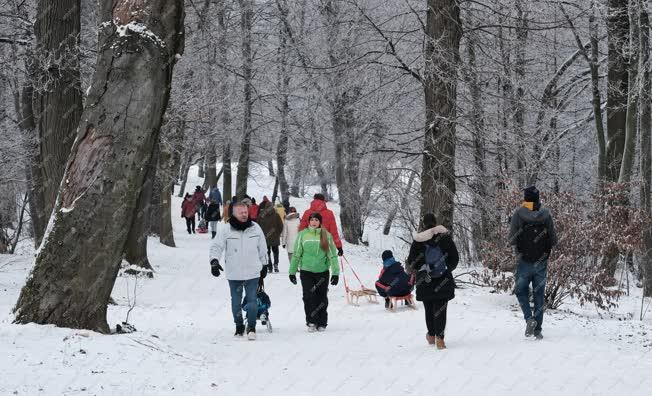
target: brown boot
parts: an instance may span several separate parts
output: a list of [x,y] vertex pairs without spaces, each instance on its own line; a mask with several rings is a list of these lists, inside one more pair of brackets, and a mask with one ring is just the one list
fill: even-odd
[[435,341],[437,349],[441,350],[446,349],[446,346],[443,338],[439,337],[435,337]]
[[432,336],[427,333],[426,334],[426,339],[429,345],[434,345],[436,342],[436,337],[434,336]]

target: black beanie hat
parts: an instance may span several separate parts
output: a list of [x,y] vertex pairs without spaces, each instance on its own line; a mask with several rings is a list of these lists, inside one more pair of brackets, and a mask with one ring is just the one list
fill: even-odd
[[538,203],[539,201],[539,192],[535,186],[531,186],[524,189],[524,201]]
[[308,219],[311,220],[309,219],[315,218],[319,220],[320,224],[322,224],[322,217],[320,213],[318,212],[314,212],[310,214]]
[[428,228],[436,227],[437,223],[436,216],[432,213],[426,213],[423,218],[423,225]]
[[389,258],[393,257],[393,254],[391,250],[385,250],[382,254],[382,260],[384,261]]
[[320,200],[325,201],[325,199],[324,195],[320,193],[315,193],[317,194],[314,194],[313,198],[317,200]]

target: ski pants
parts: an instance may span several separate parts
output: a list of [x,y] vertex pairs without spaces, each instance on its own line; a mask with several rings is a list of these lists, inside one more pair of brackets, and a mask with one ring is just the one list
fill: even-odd
[[327,308],[328,306],[328,299],[327,297],[329,281],[329,271],[317,273],[301,270],[300,276],[303,292],[304,309],[306,318],[306,324],[314,324],[318,327],[326,327],[328,320]]
[[444,339],[445,328],[446,326],[447,308],[448,300],[437,300],[433,300],[423,301],[425,313],[425,317],[427,329],[430,336],[436,336]]

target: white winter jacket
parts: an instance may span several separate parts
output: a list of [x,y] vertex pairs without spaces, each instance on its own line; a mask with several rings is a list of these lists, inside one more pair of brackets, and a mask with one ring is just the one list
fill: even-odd
[[294,252],[294,245],[297,238],[299,232],[300,218],[298,213],[291,213],[286,216],[284,220],[284,226],[283,231],[281,237],[281,244],[286,246],[286,250],[289,254]]
[[251,226],[242,231],[235,229],[228,223],[221,223],[217,229],[217,233],[211,245],[210,252],[210,260],[218,259],[224,269],[226,279],[231,280],[247,280],[259,277],[263,266],[267,264],[267,247],[264,234],[259,225],[253,222]]

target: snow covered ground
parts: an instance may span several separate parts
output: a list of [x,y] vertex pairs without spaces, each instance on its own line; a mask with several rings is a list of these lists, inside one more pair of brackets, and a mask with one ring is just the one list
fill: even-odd
[[[524,339],[522,320],[514,296],[490,293],[489,288],[471,287],[458,290],[456,299],[450,303],[446,338],[449,349],[441,352],[426,344],[423,308],[387,313],[382,306],[363,303],[358,307],[346,305],[342,282],[329,290],[329,327],[325,333],[307,333],[304,324],[300,285],[292,285],[287,278],[288,258],[281,249],[281,274],[269,274],[265,286],[272,300],[270,315],[275,331],[269,334],[259,326],[256,342],[234,339],[227,280],[211,276],[208,261],[210,234],[187,235],[184,222],[173,212],[177,248],[162,247],[154,237],[149,240],[150,259],[156,271],[154,279],[118,277],[113,294],[118,305],[109,308],[109,322],[112,326],[124,320],[137,288],[136,302],[128,320],[139,330],[133,334],[107,336],[91,332],[33,325],[13,325],[10,312],[32,263],[31,249],[23,247],[22,255],[0,257],[0,395],[212,395],[258,394],[275,395],[419,395],[452,393],[494,395],[649,395],[652,388],[652,311],[644,322],[637,321],[640,301],[634,292],[613,315],[600,315],[592,308],[580,308],[573,302],[562,307],[566,310],[546,313],[543,341]],[[345,254],[359,271],[364,282],[371,287],[380,267],[379,257],[382,250],[400,246],[396,240],[382,236],[380,230],[370,230],[370,247],[345,245]],[[260,200],[263,194],[271,195],[273,180],[265,175],[263,169],[254,167],[260,174],[250,185],[250,194]],[[308,207],[309,199],[291,201],[301,212]],[[198,182],[195,169],[191,169],[190,191]],[[180,207],[180,199],[175,197],[174,208]],[[328,205],[337,212],[337,205]]]

